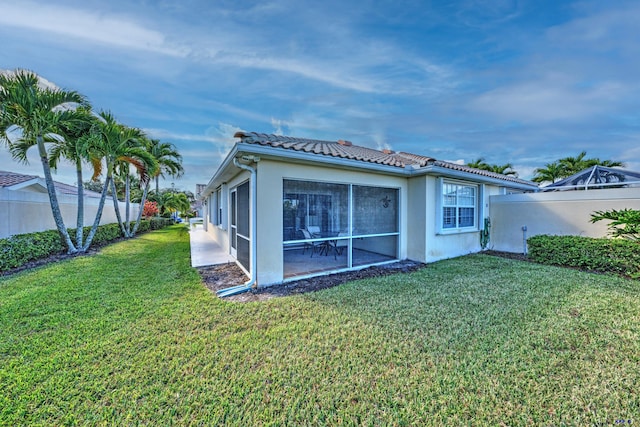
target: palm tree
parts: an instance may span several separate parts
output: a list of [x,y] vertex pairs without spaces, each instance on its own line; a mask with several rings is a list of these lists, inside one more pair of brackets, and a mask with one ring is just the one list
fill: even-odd
[[466,164],[466,166],[477,169],[483,170],[487,170],[486,168],[490,166],[484,161],[486,160],[482,157],[479,158]]
[[467,163],[466,166],[477,169],[484,170],[500,174],[507,175],[518,176],[517,171],[513,170],[513,166],[510,162],[504,165],[490,164],[486,163],[484,158],[481,157],[471,162]]
[[547,182],[554,183],[558,180],[562,178],[563,171],[562,167],[558,161],[546,164],[544,168],[537,168],[534,172],[535,174],[532,180],[534,182],[540,183]]
[[557,181],[571,176],[583,170],[593,166],[618,167],[623,167],[626,165],[622,162],[610,160],[601,160],[598,158],[586,158],[586,151],[583,151],[574,157],[565,157],[548,164],[543,168],[539,168],[535,170],[534,182],[549,182],[553,183]]
[[128,220],[126,226],[121,217],[117,192],[114,181],[117,173],[125,180],[125,200],[127,204],[127,218],[129,209],[129,166],[133,166],[139,171],[141,178],[150,179],[145,164],[153,164],[154,160],[141,145],[140,141],[144,134],[139,130],[119,124],[110,112],[101,111],[96,125],[92,130],[91,140],[94,140],[90,145],[95,158],[103,160],[95,163],[95,171],[93,179],[97,178],[101,173],[104,166],[106,176],[103,191],[110,187],[112,192],[112,198],[117,219],[124,237],[131,237]]
[[159,192],[159,178],[165,176],[165,173],[170,176],[174,177],[178,177],[182,175],[184,171],[182,165],[182,156],[177,151],[174,145],[169,143],[163,143],[155,139],[151,139],[149,150],[158,163],[159,167],[153,176],[155,180],[155,190],[157,195]]
[[591,166],[588,159],[585,159],[586,155],[586,151],[582,151],[578,156],[574,157],[567,157],[563,158],[558,161],[562,169],[562,178],[566,178],[587,168]]
[[61,133],[64,139],[58,143],[54,144],[50,152],[50,165],[52,169],[56,169],[60,160],[64,158],[74,163],[76,170],[76,174],[78,186],[77,199],[76,248],[81,252],[86,251],[90,245],[91,241],[87,246],[83,240],[84,216],[84,199],[83,176],[82,164],[84,160],[96,162],[97,158],[91,158],[92,153],[85,144],[89,135],[91,128],[95,123],[96,119],[89,109],[82,108],[77,110],[81,119],[71,123],[65,123],[61,128]]
[[166,192],[163,196],[163,205],[164,209],[172,213],[178,212],[185,213],[189,211],[191,206],[188,198],[186,194],[181,192],[173,193],[175,192]]
[[26,160],[26,149],[33,146],[37,146],[43,170],[53,216],[58,231],[62,240],[67,247],[68,253],[74,253],[78,251],[71,239],[65,226],[59,205],[51,172],[49,156],[45,146],[47,140],[61,140],[59,133],[63,125],[79,118],[73,108],[80,106],[89,106],[86,98],[77,92],[58,89],[54,89],[41,83],[39,77],[34,73],[28,71],[18,70],[13,73],[0,75],[0,139],[9,146],[14,158]]
[[514,170],[513,171],[513,166],[510,162],[506,164],[502,165],[490,165],[488,170],[492,172],[504,175],[517,177],[518,173]]
[[[153,157],[156,163],[155,169],[151,171],[151,176],[155,178],[156,188],[156,195],[159,191],[159,177],[165,172],[172,176],[179,176],[184,172],[181,164],[182,158],[173,145],[168,143],[163,143],[158,140],[152,139],[146,139],[146,148]],[[143,206],[147,199],[150,181],[147,181],[143,191],[140,206]],[[142,217],[142,209],[140,209],[132,232],[134,235],[137,231]]]

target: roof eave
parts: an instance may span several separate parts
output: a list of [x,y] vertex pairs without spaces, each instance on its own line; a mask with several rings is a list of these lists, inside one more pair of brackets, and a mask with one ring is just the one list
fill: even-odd
[[487,176],[443,167],[435,165],[428,165],[418,169],[416,169],[416,173],[436,175],[450,178],[476,181],[478,182],[527,191],[538,191],[539,187],[534,183],[529,184],[491,177]]

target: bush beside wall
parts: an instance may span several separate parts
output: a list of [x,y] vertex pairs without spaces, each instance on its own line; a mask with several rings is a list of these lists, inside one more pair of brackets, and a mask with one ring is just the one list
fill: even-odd
[[528,245],[529,257],[533,260],[541,263],[580,268],[586,270],[619,274],[627,277],[640,278],[640,244],[632,241],[620,239],[594,238],[577,236],[562,236],[538,235],[530,237],[527,241]]
[[[0,272],[20,267],[29,262],[65,252],[66,247],[60,239],[57,229],[46,231],[16,235],[0,240]],[[106,244],[122,237],[118,223],[113,223],[99,226],[92,242],[92,247]],[[142,220],[137,233],[160,229],[173,223],[173,219],[159,218],[153,218],[149,220]],[[85,239],[90,231],[91,227],[84,227],[83,231]],[[70,236],[75,239],[75,229],[69,229]]]

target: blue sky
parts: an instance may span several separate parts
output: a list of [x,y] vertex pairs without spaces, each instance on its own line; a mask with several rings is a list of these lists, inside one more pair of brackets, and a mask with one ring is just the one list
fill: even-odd
[[[588,156],[624,161],[631,170],[640,170],[640,25],[640,2],[507,0],[415,1],[276,0],[272,1],[216,0],[155,1],[151,0],[14,1],[0,0],[0,69],[30,68],[63,88],[76,90],[87,96],[97,110],[110,110],[122,123],[145,130],[152,137],[175,144],[184,157],[185,177],[174,181],[177,187],[193,191],[196,183],[206,183],[233,144],[235,131],[244,130],[330,140],[347,139],[359,145],[427,155],[443,160],[466,162],[482,157],[492,164],[512,163],[522,178],[532,178],[534,168],[586,149]],[[28,167],[12,163],[5,148],[0,148],[0,169],[41,174],[37,158]],[[71,167],[61,167],[56,179],[73,184]]]

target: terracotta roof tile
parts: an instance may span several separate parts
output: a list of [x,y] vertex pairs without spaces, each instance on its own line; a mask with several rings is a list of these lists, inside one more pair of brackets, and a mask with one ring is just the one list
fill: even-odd
[[0,171],[0,187],[8,187],[38,178],[38,176],[31,175],[27,175],[5,171]]
[[341,140],[337,141],[326,141],[252,132],[238,132],[233,136],[241,139],[241,143],[258,145],[304,152],[389,166],[401,168],[412,166],[419,168],[429,165],[433,165],[445,168],[523,184],[531,184],[530,182],[513,177],[437,160],[433,158],[416,154],[401,152],[397,153],[390,150],[382,151],[355,145],[348,141]]
[[[40,178],[39,176],[22,174],[13,172],[4,171],[0,171],[0,187],[9,187],[26,182],[31,180]],[[73,195],[77,195],[77,188],[75,186],[54,181],[55,188],[59,194]],[[98,198],[102,195],[100,193],[84,189],[83,194],[87,197]]]

